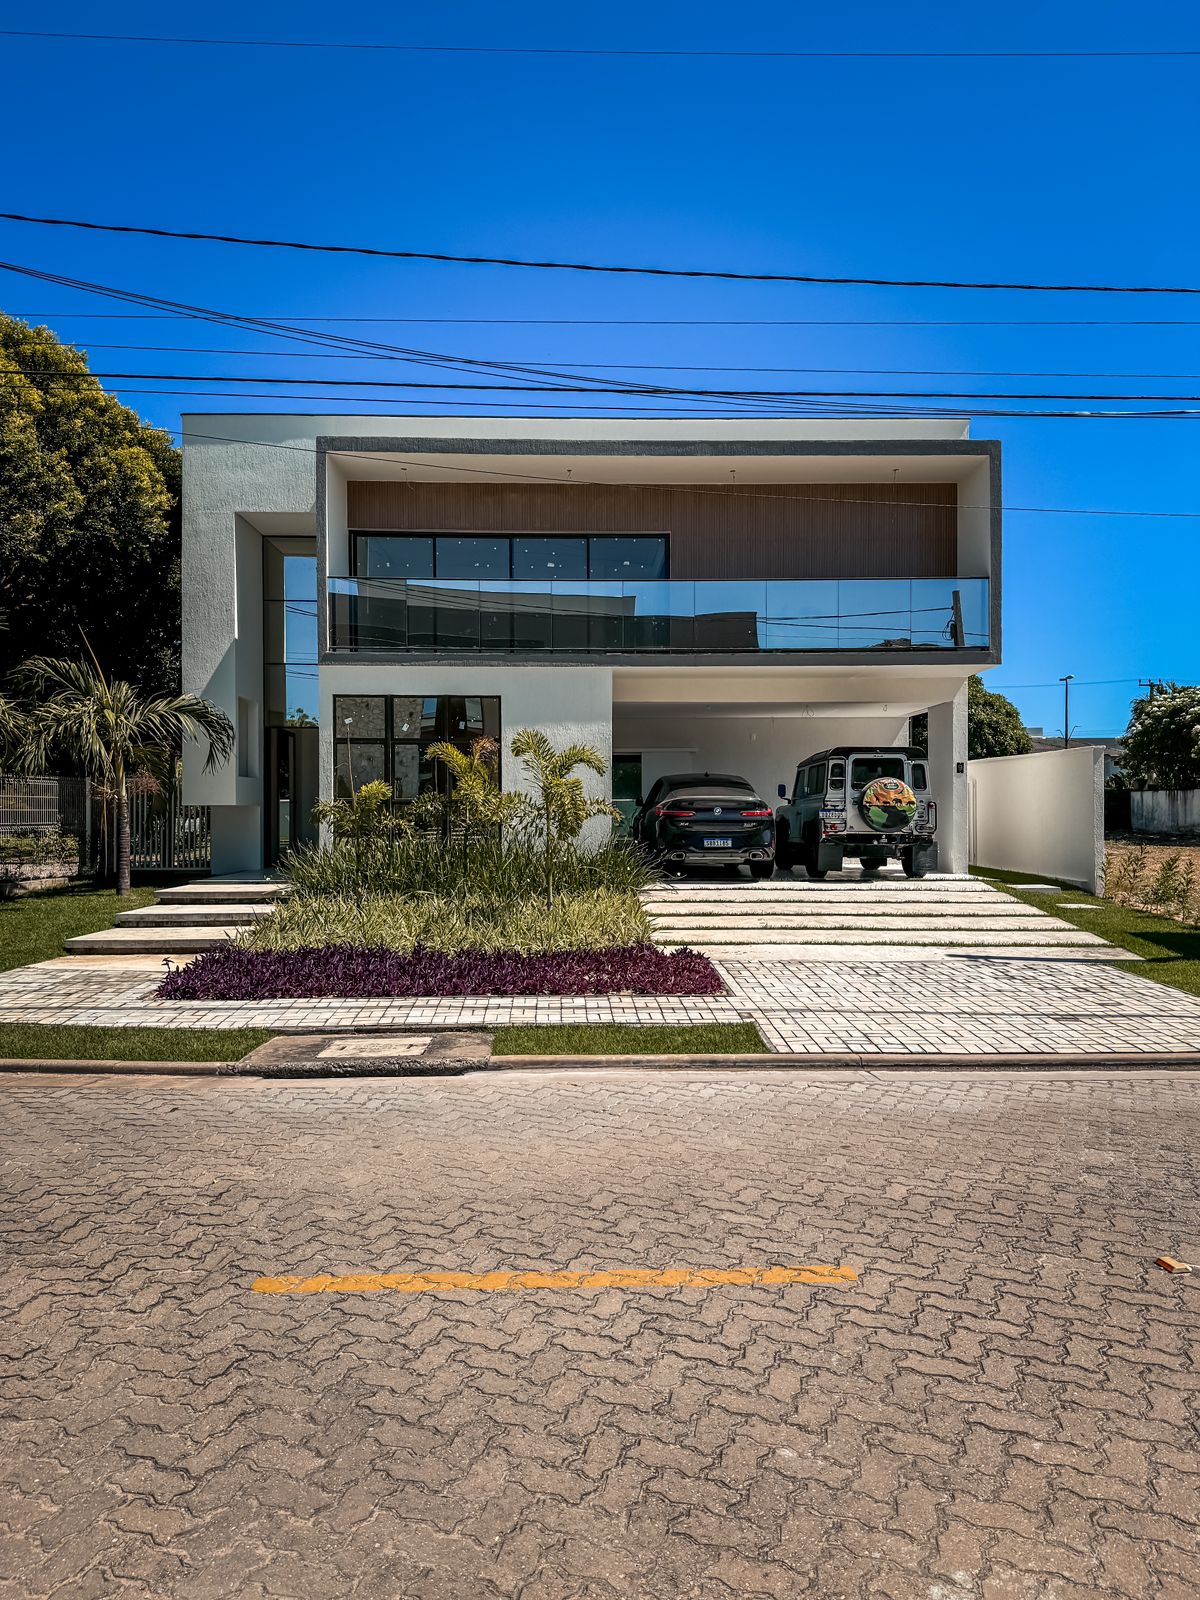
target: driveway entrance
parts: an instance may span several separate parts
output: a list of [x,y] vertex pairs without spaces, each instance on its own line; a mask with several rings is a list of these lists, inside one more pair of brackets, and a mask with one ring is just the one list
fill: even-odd
[[978,878],[943,875],[909,880],[895,867],[867,876],[856,866],[815,881],[784,872],[765,882],[714,876],[668,880],[643,896],[661,944],[697,947],[715,957],[790,961],[930,959],[942,953],[1118,959],[1124,955],[1099,937],[1025,905]]

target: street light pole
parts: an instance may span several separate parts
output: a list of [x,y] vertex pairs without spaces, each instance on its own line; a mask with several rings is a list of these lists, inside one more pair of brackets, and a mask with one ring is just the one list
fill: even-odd
[[1069,685],[1075,674],[1068,674],[1059,678],[1064,686],[1064,722],[1063,749],[1069,749],[1070,745],[1069,698]]

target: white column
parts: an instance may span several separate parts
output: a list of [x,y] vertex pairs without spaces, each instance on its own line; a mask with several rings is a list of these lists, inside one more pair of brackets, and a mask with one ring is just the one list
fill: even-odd
[[939,871],[964,874],[968,868],[968,798],[966,769],[968,750],[967,717],[967,685],[965,681],[953,699],[930,707],[928,713],[928,743],[931,790],[938,807],[938,826],[937,830]]
[[256,805],[213,805],[211,810],[212,874],[216,876],[237,873],[262,871],[263,863],[262,820],[261,808]]

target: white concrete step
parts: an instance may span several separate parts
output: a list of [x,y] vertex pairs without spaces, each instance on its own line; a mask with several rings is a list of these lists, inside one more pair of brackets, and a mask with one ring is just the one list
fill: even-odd
[[265,903],[282,898],[290,891],[290,886],[283,881],[256,876],[241,877],[216,877],[161,889],[157,896],[158,903],[165,905],[190,905]]
[[[779,945],[864,945],[908,944],[932,946],[941,945],[1085,945],[1106,946],[1106,942],[1094,934],[1052,924],[1046,929],[1012,931],[971,929],[911,930],[898,926],[885,931],[865,930],[859,928],[782,931],[759,929],[759,933],[769,935],[771,943]],[[731,929],[725,939],[716,937],[711,927],[691,926],[656,932],[656,943],[664,947],[686,945],[695,948],[699,943],[729,952],[761,943],[762,939],[739,938]]]
[[221,947],[243,930],[237,924],[207,927],[192,927],[181,929],[118,927],[68,939],[63,947],[70,955],[125,955],[136,954],[159,955],[191,954]]
[[891,899],[930,898],[1008,898],[988,885],[975,886],[965,881],[942,881],[927,879],[887,881],[879,878],[849,882],[831,877],[825,880],[807,880],[778,877],[768,880],[746,880],[722,882],[667,881],[656,883],[644,892],[687,898],[738,896],[756,899],[773,896],[835,896],[858,898],[871,895]]
[[994,961],[1009,960],[1048,962],[1137,962],[1144,959],[1112,945],[1046,945],[937,946],[908,944],[869,945],[855,944],[779,944],[764,942],[733,947],[727,944],[708,944],[697,941],[689,947],[728,967],[741,962],[762,963],[786,967],[787,963],[836,962],[843,965],[855,963],[879,964],[973,959]]
[[270,902],[261,904],[162,904],[121,913],[115,919],[118,926],[148,928],[152,927],[181,929],[220,926],[246,926],[271,915],[274,906]]
[[919,900],[900,903],[884,897],[775,897],[752,901],[734,896],[699,900],[644,895],[641,902],[647,909],[665,914],[714,915],[718,914],[821,916],[841,914],[870,914],[895,916],[949,914],[980,916],[1017,914],[1042,915],[1041,909],[1007,897],[1000,899]]
[[749,933],[775,931],[826,933],[842,930],[893,930],[901,936],[912,931],[1014,932],[1020,930],[1068,929],[1073,926],[1060,919],[1034,913],[1022,914],[1004,916],[908,915],[901,917],[869,914],[808,916],[765,915],[760,917],[716,914],[699,917],[653,915],[652,920],[656,932],[662,935],[684,928],[709,932],[715,937],[722,931]]

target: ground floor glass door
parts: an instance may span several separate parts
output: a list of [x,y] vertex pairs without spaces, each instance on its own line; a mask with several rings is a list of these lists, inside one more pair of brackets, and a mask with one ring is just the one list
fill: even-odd
[[267,730],[265,771],[266,775],[265,861],[268,866],[276,865],[287,851],[316,842],[318,830],[312,819],[312,811],[319,798],[319,730],[315,727],[272,727]]

